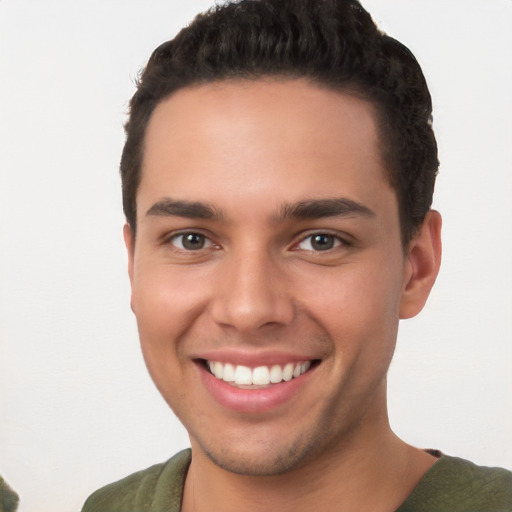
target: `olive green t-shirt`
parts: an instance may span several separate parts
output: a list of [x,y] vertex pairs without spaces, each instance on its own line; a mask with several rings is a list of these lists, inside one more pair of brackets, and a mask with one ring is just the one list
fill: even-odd
[[[395,512],[512,512],[512,472],[499,468],[481,467],[463,459],[442,455],[425,475],[404,503]],[[82,512],[179,512],[185,475],[190,463],[191,455],[189,449],[180,452],[168,461],[131,475],[119,481],[106,486],[92,494],[85,503]]]
[[18,496],[9,486],[0,475],[0,512],[16,512],[19,500]]

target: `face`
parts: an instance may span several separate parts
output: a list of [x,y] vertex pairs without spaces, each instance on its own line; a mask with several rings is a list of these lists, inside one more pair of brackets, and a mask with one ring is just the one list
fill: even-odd
[[179,91],[156,108],[147,129],[142,178],[137,197],[137,238],[133,241],[129,228],[125,227],[132,287],[132,308],[136,316],[145,360],[156,386],[190,433],[192,448],[232,472],[258,475],[287,472],[338,448],[352,432],[375,432],[385,413],[385,377],[394,348],[402,298],[412,270],[401,245],[397,201],[380,162],[375,122],[371,105],[362,100],[300,81],[262,81],[213,83]]

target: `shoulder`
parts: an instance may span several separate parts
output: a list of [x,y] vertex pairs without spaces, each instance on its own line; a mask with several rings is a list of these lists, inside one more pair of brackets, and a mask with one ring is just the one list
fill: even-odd
[[0,512],[15,512],[17,509],[19,498],[17,494],[9,486],[0,475]]
[[442,512],[464,512],[477,510],[481,512],[512,512],[512,472],[501,468],[479,466],[469,461],[459,458],[444,455],[436,462],[419,483],[409,498],[397,512],[417,511]]
[[434,467],[436,470],[432,476],[437,480],[439,487],[445,488],[447,492],[459,491],[463,491],[466,496],[471,497],[480,497],[483,503],[492,498],[500,498],[507,499],[511,511],[512,509],[512,472],[503,468],[479,466],[469,461],[455,457],[443,456]]
[[164,512],[179,512],[180,508],[184,478],[189,465],[191,456],[189,448],[178,453],[165,463],[155,465],[126,477],[121,480],[110,484],[94,492],[86,501],[81,512],[149,512],[153,511]]

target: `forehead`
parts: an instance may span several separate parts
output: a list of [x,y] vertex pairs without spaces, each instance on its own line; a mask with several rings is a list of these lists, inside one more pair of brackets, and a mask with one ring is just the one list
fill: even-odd
[[[304,196],[379,195],[383,189],[389,189],[380,157],[374,110],[370,103],[351,95],[326,89],[301,80],[262,80],[248,81],[238,80],[218,82],[182,89],[160,103],[151,117],[146,134],[141,184],[138,201],[155,200],[167,195],[185,200],[211,200],[214,193],[218,199],[243,194],[248,197],[279,201],[301,200]],[[141,205],[140,211],[151,204]],[[356,201],[364,198],[352,197]]]

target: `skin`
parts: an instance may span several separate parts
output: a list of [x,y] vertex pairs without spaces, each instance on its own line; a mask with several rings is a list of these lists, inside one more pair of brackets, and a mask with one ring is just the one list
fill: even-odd
[[[193,456],[185,487],[183,510],[341,510],[395,510],[436,459],[398,440],[388,425],[386,401],[386,375],[395,345],[399,319],[413,316],[421,310],[437,275],[440,259],[440,215],[432,211],[406,249],[401,245],[397,198],[387,179],[378,150],[378,136],[372,106],[366,101],[300,81],[257,80],[214,83],[180,90],[157,107],[147,128],[142,178],[137,195],[137,239],[125,225],[133,308],[137,319],[145,362],[158,389],[189,432]],[[206,371],[202,358],[227,358],[245,362],[292,358],[315,361],[312,370],[301,377],[299,391],[269,410],[243,411],[218,403],[205,384]],[[312,237],[319,234],[330,249],[319,250]],[[195,233],[193,246],[184,245],[183,233]],[[296,204],[310,205],[308,216],[300,215]],[[350,206],[343,212],[332,210],[341,200]],[[319,214],[318,201],[331,212],[328,216]]]

